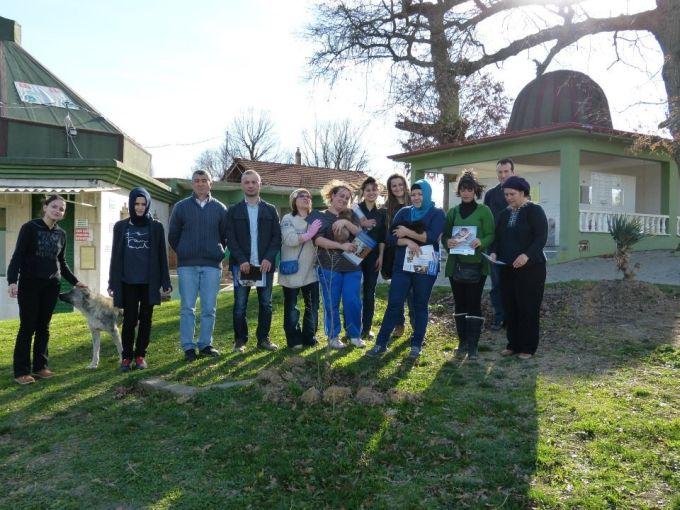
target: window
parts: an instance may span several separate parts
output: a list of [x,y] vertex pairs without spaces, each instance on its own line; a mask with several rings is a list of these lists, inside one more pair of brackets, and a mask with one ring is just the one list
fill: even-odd
[[592,187],[588,185],[581,185],[580,188],[580,204],[590,205],[592,202]]
[[623,189],[617,188],[612,188],[611,192],[612,196],[611,202],[613,207],[622,207],[623,205]]
[[0,276],[6,276],[6,209],[0,207]]

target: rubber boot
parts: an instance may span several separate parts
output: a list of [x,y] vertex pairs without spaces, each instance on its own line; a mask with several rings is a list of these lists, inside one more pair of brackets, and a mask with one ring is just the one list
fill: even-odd
[[478,344],[481,333],[482,327],[485,321],[483,317],[473,316],[468,315],[466,318],[467,350],[468,358],[470,360],[476,360],[478,356]]
[[466,313],[461,313],[457,314],[454,314],[454,317],[457,331],[457,335],[459,339],[459,346],[454,351],[454,356],[461,359],[464,358],[467,352],[466,318]]

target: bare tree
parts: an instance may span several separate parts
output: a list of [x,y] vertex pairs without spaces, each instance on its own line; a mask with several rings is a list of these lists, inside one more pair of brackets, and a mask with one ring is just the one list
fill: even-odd
[[[559,52],[588,35],[605,32],[613,33],[615,45],[624,32],[646,31],[654,36],[664,56],[662,74],[667,93],[668,117],[661,126],[668,128],[676,141],[680,139],[680,2],[676,0],[656,0],[656,7],[645,11],[600,18],[589,15],[582,0],[325,0],[317,5],[315,18],[308,27],[308,35],[318,46],[309,63],[312,75],[333,81],[351,65],[362,65],[369,70],[373,64],[383,61],[392,63],[389,78],[391,104],[408,104],[409,98],[429,98],[435,114],[431,119],[415,105],[400,116],[396,126],[416,137],[429,138],[439,143],[465,138],[468,125],[467,113],[461,102],[468,79],[477,75],[490,65],[499,63],[530,48],[540,47],[545,48],[541,58],[535,60],[537,76],[542,74]],[[536,28],[528,34],[514,38],[497,47],[497,41],[484,40],[482,24],[500,16],[507,16],[519,12]],[[680,161],[680,143],[673,148],[676,159]],[[494,50],[486,51],[494,43]]]
[[225,132],[224,139],[221,145],[216,149],[206,149],[196,159],[192,169],[204,169],[211,172],[212,177],[220,180],[236,158],[262,161],[267,160],[276,161],[279,156],[278,142],[275,132],[275,127],[267,112],[249,109],[234,118]]
[[305,165],[328,168],[358,171],[364,171],[369,166],[369,158],[366,150],[361,141],[364,135],[365,128],[354,126],[349,119],[338,122],[317,123],[311,131],[303,131],[302,159]]

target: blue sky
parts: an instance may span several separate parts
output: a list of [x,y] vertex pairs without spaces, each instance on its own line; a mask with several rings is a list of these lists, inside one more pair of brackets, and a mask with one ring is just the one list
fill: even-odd
[[[400,151],[393,113],[379,113],[384,91],[379,75],[366,80],[362,74],[349,75],[332,90],[326,84],[307,81],[305,63],[311,51],[310,44],[299,36],[311,14],[309,0],[274,1],[158,0],[81,1],[3,0],[0,15],[18,21],[22,26],[22,45],[37,59],[119,127],[145,147],[170,146],[152,149],[155,176],[186,176],[195,157],[205,148],[216,146],[231,117],[248,108],[269,110],[284,152],[293,153],[301,141],[301,131],[319,121],[350,118],[357,123],[368,125],[364,141],[371,154],[371,172],[384,176],[397,168],[385,156]],[[550,69],[567,68],[588,72],[604,89],[610,102],[616,128],[650,130],[662,120],[662,108],[648,105],[631,106],[641,100],[652,102],[664,97],[658,76],[653,77],[623,64],[607,69],[613,54],[602,50],[611,46],[611,35],[592,38],[561,56]],[[513,98],[534,75],[526,54],[493,71]],[[644,58],[631,56],[631,63],[656,71],[661,61],[651,41]],[[650,0],[631,0],[630,4],[650,4]],[[610,7],[616,3],[599,0],[599,5]],[[179,145],[207,139],[202,145]]]

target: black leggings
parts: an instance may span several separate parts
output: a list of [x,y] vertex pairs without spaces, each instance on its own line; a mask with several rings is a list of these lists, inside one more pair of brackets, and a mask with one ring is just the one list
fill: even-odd
[[47,367],[48,359],[49,326],[59,293],[60,283],[58,279],[32,279],[23,277],[19,279],[18,290],[18,302],[20,318],[20,324],[15,345],[13,361],[14,377],[20,377],[31,373],[31,342],[33,338],[33,361],[32,366],[33,372],[38,372]]
[[449,277],[451,287],[454,299],[455,309],[456,314],[464,313],[468,315],[482,317],[481,306],[481,298],[487,276],[483,275],[478,283],[466,283],[454,282],[452,277]]
[[[122,356],[123,359],[132,359],[134,353],[134,357],[145,357],[147,348],[149,343],[153,309],[153,305],[149,305],[149,289],[147,284],[131,284],[123,283],[123,324],[121,337],[123,349]],[[134,343],[136,326],[137,328],[137,339],[136,348]]]

